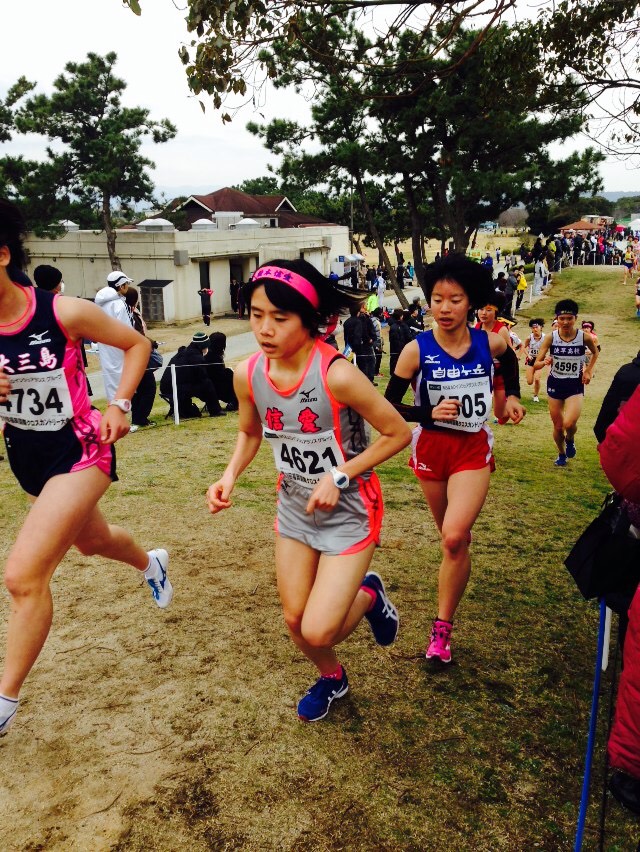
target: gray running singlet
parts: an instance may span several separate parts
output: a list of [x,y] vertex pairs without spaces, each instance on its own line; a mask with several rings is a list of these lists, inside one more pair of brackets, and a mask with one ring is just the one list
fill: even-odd
[[[361,453],[369,445],[369,427],[360,415],[348,406],[338,402],[332,395],[327,383],[327,371],[331,363],[339,356],[334,348],[317,340],[310,354],[308,363],[301,379],[295,387],[285,391],[278,390],[268,376],[268,360],[262,352],[249,359],[248,375],[250,391],[263,425],[263,435],[273,449],[276,467],[282,475],[311,491],[322,476],[341,463]],[[347,490],[358,489],[357,482],[351,482]],[[370,470],[358,477],[367,480],[371,475]]]

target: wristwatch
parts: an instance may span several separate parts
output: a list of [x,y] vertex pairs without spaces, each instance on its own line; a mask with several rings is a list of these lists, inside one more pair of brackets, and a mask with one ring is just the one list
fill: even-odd
[[347,474],[335,467],[333,467],[329,471],[333,479],[335,485],[338,489],[343,490],[347,488],[350,482],[349,476]]
[[129,413],[131,410],[131,400],[127,399],[115,399],[111,401],[110,405],[114,405],[118,407],[123,413]]

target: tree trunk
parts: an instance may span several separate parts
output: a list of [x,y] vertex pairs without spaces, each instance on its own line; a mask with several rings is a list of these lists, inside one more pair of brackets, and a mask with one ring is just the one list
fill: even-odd
[[388,274],[388,281],[391,285],[399,300],[401,305],[404,309],[408,309],[408,301],[403,292],[398,285],[396,276],[381,238],[377,227],[367,198],[361,173],[359,172],[354,175],[356,182],[357,190],[363,212],[368,223],[371,235],[375,242],[379,254],[383,261],[383,264]]
[[120,261],[116,253],[116,243],[117,235],[112,223],[110,204],[110,197],[107,193],[103,193],[102,200],[102,218],[107,242],[107,246],[110,262],[113,270],[120,270],[121,266]]
[[423,248],[422,218],[419,212],[416,202],[410,175],[406,172],[402,172],[402,179],[405,196],[410,216],[412,237],[411,235],[412,248],[414,259],[414,266],[416,278],[426,298],[426,293],[424,285],[425,269],[422,252]]

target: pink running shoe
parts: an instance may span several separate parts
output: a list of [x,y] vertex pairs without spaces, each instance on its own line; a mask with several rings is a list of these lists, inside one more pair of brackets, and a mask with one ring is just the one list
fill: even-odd
[[432,659],[437,658],[443,663],[450,663],[451,659],[450,640],[453,627],[452,623],[443,620],[435,619],[432,623],[432,630],[430,643],[425,653],[426,659]]

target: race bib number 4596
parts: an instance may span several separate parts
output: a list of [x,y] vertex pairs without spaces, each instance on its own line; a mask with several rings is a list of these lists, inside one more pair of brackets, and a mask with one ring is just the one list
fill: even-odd
[[265,427],[263,433],[273,449],[276,467],[279,471],[304,485],[311,486],[315,485],[321,477],[344,460],[342,451],[332,430],[311,434],[293,433],[271,430]]
[[46,373],[28,374],[10,377],[12,389],[9,398],[0,404],[0,419],[16,428],[39,431],[56,431],[63,427],[72,417],[72,402],[63,369],[57,369]]

